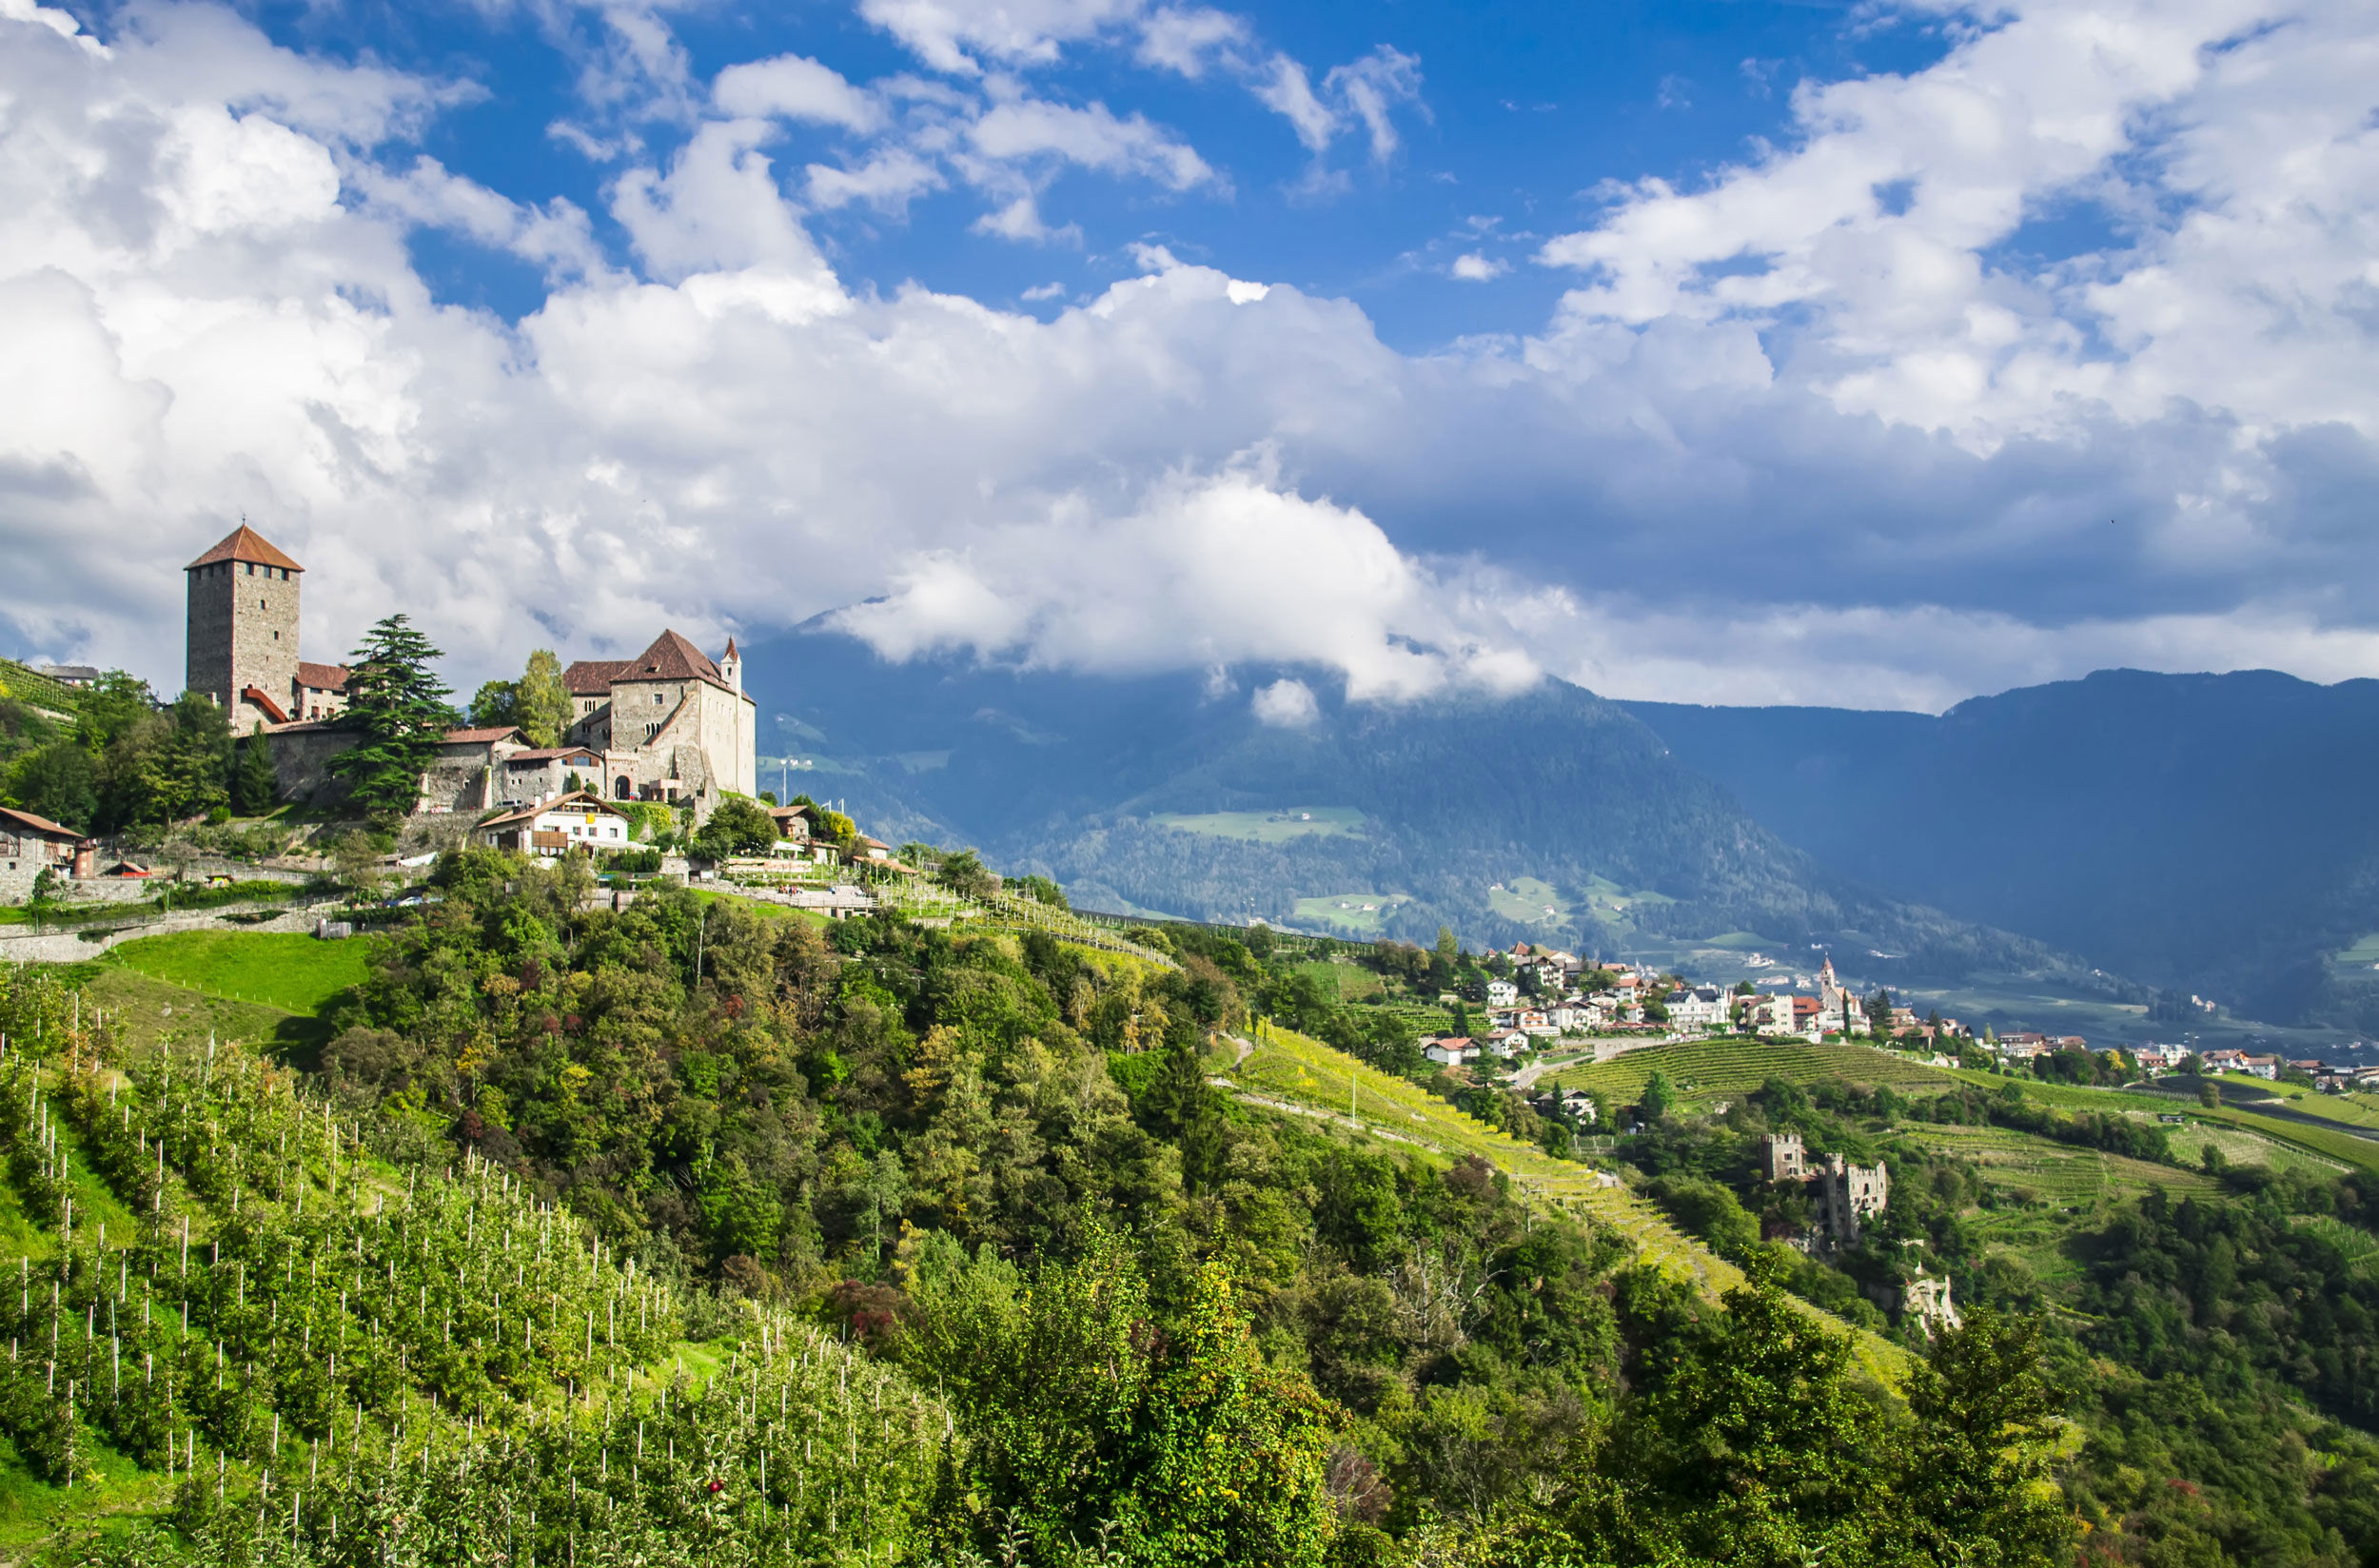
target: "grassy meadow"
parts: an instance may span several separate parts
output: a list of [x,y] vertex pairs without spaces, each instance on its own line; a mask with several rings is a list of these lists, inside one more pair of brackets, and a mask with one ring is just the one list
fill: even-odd
[[1298,806],[1268,812],[1243,811],[1204,813],[1158,813],[1150,819],[1157,825],[1178,831],[1257,843],[1277,844],[1307,836],[1358,835],[1366,818],[1357,808],[1343,806]]
[[327,942],[303,933],[198,931],[143,938],[118,945],[104,961],[210,996],[260,1004],[293,1013],[312,1013],[367,976],[373,941],[368,936]]

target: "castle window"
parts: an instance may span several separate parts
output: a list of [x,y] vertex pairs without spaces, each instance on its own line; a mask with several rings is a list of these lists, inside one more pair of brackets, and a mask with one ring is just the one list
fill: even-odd
[[255,571],[255,567],[253,563],[246,563],[246,575],[254,575]]

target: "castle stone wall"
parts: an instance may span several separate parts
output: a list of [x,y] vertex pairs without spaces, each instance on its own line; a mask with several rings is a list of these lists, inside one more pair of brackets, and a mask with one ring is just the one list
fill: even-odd
[[283,800],[326,807],[336,803],[348,794],[347,782],[325,773],[327,761],[356,745],[361,736],[354,731],[306,725],[266,732],[274,767],[277,796]]
[[211,696],[226,713],[235,735],[249,735],[256,721],[275,722],[270,715],[241,701],[239,693],[252,684],[285,708],[294,700],[299,650],[301,575],[249,562],[219,561],[188,571],[186,687]]

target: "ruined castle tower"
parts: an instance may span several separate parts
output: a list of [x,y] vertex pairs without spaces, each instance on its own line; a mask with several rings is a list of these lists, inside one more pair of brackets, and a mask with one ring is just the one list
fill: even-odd
[[205,694],[226,710],[234,735],[248,735],[259,720],[275,725],[288,720],[299,671],[300,580],[304,568],[244,524],[188,565],[186,689]]

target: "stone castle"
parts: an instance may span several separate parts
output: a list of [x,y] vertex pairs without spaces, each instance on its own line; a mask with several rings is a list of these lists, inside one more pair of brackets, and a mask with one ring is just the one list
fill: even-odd
[[[757,706],[741,686],[742,664],[733,639],[716,661],[674,631],[666,631],[633,659],[575,661],[563,674],[575,715],[562,746],[537,749],[515,728],[457,729],[447,732],[423,782],[421,812],[463,812],[531,803],[560,794],[570,778],[611,799],[690,804],[698,822],[728,794],[757,794]],[[332,785],[324,765],[354,743],[354,733],[336,722],[346,707],[354,673],[344,665],[307,662],[300,657],[300,589],[305,568],[245,523],[187,566],[187,687],[222,706],[237,736],[263,732],[271,746],[278,790],[285,799],[323,799]]]
[[1764,1134],[1759,1143],[1761,1174],[1768,1183],[1799,1182],[1807,1186],[1815,1202],[1817,1222],[1810,1245],[1845,1247],[1858,1245],[1862,1221],[1883,1213],[1888,1205],[1889,1168],[1880,1162],[1871,1167],[1848,1165],[1840,1154],[1826,1155],[1820,1163],[1810,1160],[1799,1133]]
[[187,578],[186,689],[206,694],[226,712],[234,735],[250,735],[259,723],[270,726],[331,717],[344,709],[350,672],[344,666],[308,663],[300,658],[300,583],[305,568],[244,524],[185,568]]

